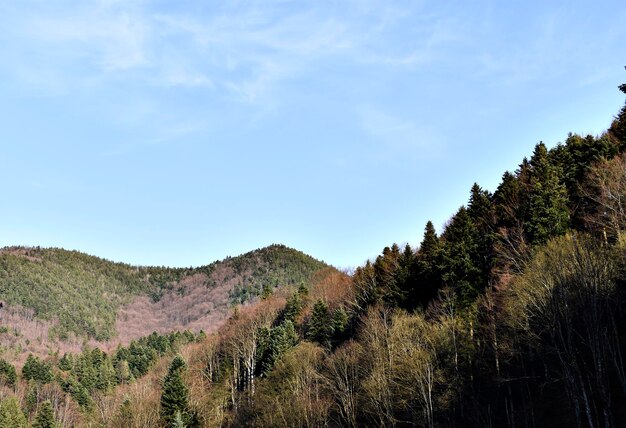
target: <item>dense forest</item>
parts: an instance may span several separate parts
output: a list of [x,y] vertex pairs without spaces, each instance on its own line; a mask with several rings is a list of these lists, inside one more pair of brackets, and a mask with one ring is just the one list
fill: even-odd
[[[49,336],[63,340],[71,336],[85,337],[98,341],[113,339],[117,336],[116,321],[122,308],[132,306],[133,299],[139,296],[148,296],[154,303],[171,304],[173,300],[198,291],[199,300],[206,300],[207,290],[225,289],[221,295],[212,295],[211,308],[224,310],[235,303],[245,303],[280,286],[309,283],[314,273],[329,266],[300,252],[278,244],[196,268],[175,268],[132,266],[121,263],[115,263],[75,251],[52,249],[13,247],[0,249],[0,298],[10,305],[16,307],[31,317],[52,322]],[[197,319],[204,314],[198,312]]]
[[[307,262],[285,263],[279,255],[254,266],[237,261],[229,272],[264,272],[263,281],[240,281],[230,293],[231,304],[260,296],[254,304],[238,305],[218,331],[210,334],[186,332],[147,336],[109,354],[86,346],[80,353],[28,358],[20,370],[8,361],[0,360],[0,427],[100,426],[123,427],[272,426],[317,427],[321,426],[528,427],[543,426],[614,427],[626,424],[626,306],[626,104],[601,136],[568,135],[565,141],[550,149],[540,141],[514,172],[505,172],[493,194],[474,183],[466,205],[459,207],[439,234],[428,221],[419,248],[392,244],[350,276],[329,268],[305,269]],[[151,283],[144,272],[121,291],[114,280],[106,284],[107,295],[117,295],[110,305],[120,305],[132,293],[151,293],[155,300],[168,298],[164,291],[189,272],[154,270]],[[2,275],[3,299],[28,306],[16,273],[9,283]],[[46,271],[36,271],[23,282],[30,285],[34,275],[46,277]],[[96,324],[91,336],[110,331]],[[19,263],[39,256],[28,252]],[[290,273],[293,266],[308,274]],[[120,266],[126,276],[133,269]],[[68,325],[65,330],[85,333]],[[44,316],[46,310],[32,306]]]

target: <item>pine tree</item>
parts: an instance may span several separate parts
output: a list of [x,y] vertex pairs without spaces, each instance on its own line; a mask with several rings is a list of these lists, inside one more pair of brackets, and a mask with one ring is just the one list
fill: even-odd
[[25,363],[22,369],[22,374],[25,380],[31,380],[31,379],[44,384],[51,382],[54,378],[51,365],[48,363],[42,362],[39,358],[29,354]]
[[28,423],[24,414],[20,408],[17,400],[15,396],[10,396],[3,399],[0,403],[0,428],[28,428]]
[[398,305],[409,310],[413,307],[411,300],[412,294],[416,285],[416,267],[417,259],[415,253],[409,244],[406,244],[404,250],[398,260],[398,268],[395,274],[395,280],[398,290],[398,297],[396,301]]
[[41,405],[37,413],[35,420],[33,424],[33,428],[54,428],[58,425],[55,423],[53,407],[50,401],[46,399]]
[[15,367],[6,361],[0,358],[0,385],[4,384],[11,387],[15,386],[17,380],[17,376],[16,372]]
[[332,324],[327,304],[321,299],[314,304],[312,312],[308,334],[308,338],[313,341],[315,341],[325,347],[330,348],[331,345],[330,340],[332,336]]
[[432,222],[428,221],[425,227],[423,239],[420,245],[415,266],[416,271],[414,275],[415,279],[409,299],[411,308],[419,306],[426,307],[431,300],[437,295],[437,291],[441,288],[442,284],[441,274],[439,269],[441,253],[441,245]]
[[567,231],[569,223],[568,197],[566,188],[561,181],[560,170],[551,164],[546,147],[543,143],[539,143],[535,148],[531,162],[532,167],[530,201],[526,226],[526,231],[530,243],[534,245],[546,243],[549,238],[561,235]]
[[180,411],[176,411],[176,413],[173,421],[171,427],[174,428],[186,428],[186,426],[184,422],[182,417],[182,413]]
[[303,307],[303,303],[301,295],[299,292],[295,292],[287,300],[285,308],[283,312],[284,314],[284,319],[294,322],[298,316],[301,312]]
[[493,263],[494,255],[494,238],[495,216],[494,207],[492,201],[492,195],[487,191],[483,189],[476,183],[474,183],[471,192],[467,211],[478,232],[477,240],[478,242],[478,258],[477,263],[481,273],[480,281],[483,286],[487,284],[489,279]]
[[58,364],[59,369],[63,371],[68,371],[72,370],[73,366],[73,358],[72,354],[64,353]]
[[333,345],[335,346],[339,343],[343,341],[346,334],[346,329],[348,325],[349,318],[347,313],[343,307],[339,307],[334,311],[332,319],[333,339]]
[[403,291],[400,287],[397,274],[399,269],[400,253],[398,245],[394,243],[391,247],[384,247],[382,255],[378,256],[374,264],[374,270],[376,274],[376,282],[378,287],[377,292],[379,299],[392,306],[397,306],[406,299],[405,298]]
[[169,426],[175,421],[176,413],[180,412],[183,421],[186,427],[192,423],[192,416],[189,410],[188,401],[188,390],[183,379],[183,374],[187,366],[181,355],[177,355],[172,361],[169,367],[168,372],[163,381],[163,389],[160,402],[161,406],[160,415],[164,422]]
[[481,273],[478,231],[471,219],[465,207],[461,207],[445,230],[443,235],[442,262],[441,269],[443,273],[442,277],[445,283],[453,288],[460,297],[463,303],[468,303],[485,287]]

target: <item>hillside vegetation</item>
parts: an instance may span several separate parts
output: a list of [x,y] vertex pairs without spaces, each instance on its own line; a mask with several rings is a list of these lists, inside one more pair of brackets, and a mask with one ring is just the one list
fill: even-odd
[[[325,427],[329,426],[516,427],[550,426],[604,428],[624,426],[626,422],[626,125],[626,104],[602,136],[571,135],[551,149],[539,142],[529,159],[523,159],[515,172],[506,172],[494,194],[473,184],[467,205],[459,207],[440,234],[428,221],[419,248],[392,244],[349,277],[284,247],[272,247],[196,270],[140,269],[111,264],[121,271],[106,287],[115,296],[97,295],[119,309],[124,299],[142,295],[143,318],[160,303],[169,301],[189,307],[194,320],[215,309],[189,303],[204,294],[198,290],[226,284],[221,294],[226,303],[262,296],[253,303],[238,306],[214,334],[193,333],[153,334],[107,354],[87,346],[79,353],[45,357],[29,356],[20,373],[9,361],[0,361],[0,426],[52,426],[55,421],[67,426],[148,427]],[[46,274],[43,253],[8,248],[3,255],[19,265],[40,264],[26,276],[31,281]],[[82,276],[97,284],[96,267]],[[126,275],[137,277],[120,289]],[[169,320],[192,325],[193,320]]]
[[[152,303],[161,303],[160,308],[165,311],[175,297],[190,293],[192,287],[201,287],[203,292],[197,294],[194,303],[205,302],[207,293],[219,287],[224,294],[212,295],[216,300],[209,302],[224,311],[234,302],[242,303],[278,286],[307,283],[315,272],[328,266],[298,251],[279,245],[274,245],[197,268],[142,267],[112,262],[75,251],[51,249],[12,247],[0,250],[0,298],[8,304],[32,309],[36,318],[53,321],[52,336],[64,339],[70,335],[83,336],[101,341],[117,337],[116,320],[121,309],[131,305],[127,312],[132,313],[133,300],[143,296]],[[176,307],[183,312],[186,307]],[[159,325],[166,330],[169,325]],[[148,326],[149,332],[156,326]],[[169,328],[178,327],[179,322]],[[187,318],[186,323],[193,321]]]
[[[439,235],[429,221],[419,248],[390,245],[374,260],[357,269],[349,283],[333,275],[321,278],[311,289],[285,289],[233,315],[224,326],[189,355],[177,411],[188,426],[513,426],[622,427],[626,420],[626,333],[624,329],[626,269],[626,158],[626,105],[606,133],[596,137],[570,134],[564,142],[550,149],[539,142],[528,160],[524,158],[515,172],[506,172],[494,194],[474,184],[467,205],[459,208]],[[161,404],[161,414],[152,414],[163,426],[174,417],[157,393],[132,401],[145,411],[126,416],[125,422],[131,426]]]

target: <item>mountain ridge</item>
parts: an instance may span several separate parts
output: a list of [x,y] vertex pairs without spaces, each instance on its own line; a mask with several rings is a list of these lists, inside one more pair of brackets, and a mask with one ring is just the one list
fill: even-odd
[[[275,244],[201,266],[189,268],[173,268],[150,266],[135,266],[125,263],[112,261],[75,250],[51,248],[12,246],[0,249],[0,298],[6,306],[0,312],[0,324],[7,331],[3,334],[25,335],[21,345],[14,343],[15,348],[30,347],[37,342],[44,344],[50,339],[59,342],[79,342],[87,339],[98,342],[116,341],[123,342],[149,334],[153,331],[166,332],[185,329],[210,330],[221,323],[235,304],[246,303],[280,286],[295,286],[308,283],[315,272],[332,267],[298,250],[279,244]],[[31,338],[24,330],[28,324],[39,333]]]

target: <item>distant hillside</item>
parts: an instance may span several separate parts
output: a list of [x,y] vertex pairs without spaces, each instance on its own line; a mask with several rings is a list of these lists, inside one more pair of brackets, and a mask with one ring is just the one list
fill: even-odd
[[232,303],[243,303],[277,286],[307,284],[315,272],[329,266],[298,251],[279,244],[196,268],[139,267],[110,261],[78,252],[54,248],[49,249],[16,247],[0,249],[0,299],[5,300],[6,306],[0,313],[0,321],[6,328],[8,319],[15,321],[22,313],[50,323],[50,336],[65,339],[71,336],[86,337],[100,341],[112,339],[122,330],[126,336],[132,336],[132,329],[148,334],[155,329],[163,331],[179,328],[211,328],[212,324],[222,319]]

